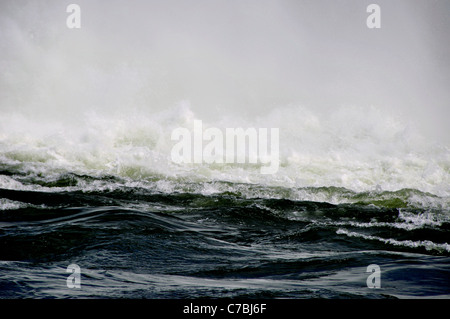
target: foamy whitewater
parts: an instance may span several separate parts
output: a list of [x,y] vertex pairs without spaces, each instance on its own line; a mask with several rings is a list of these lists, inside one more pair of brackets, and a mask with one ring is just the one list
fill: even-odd
[[[431,9],[421,4],[378,2],[386,13],[381,30],[369,30],[365,24],[367,4],[357,1],[342,3],[287,1],[208,2],[200,1],[113,1],[106,5],[97,1],[78,1],[83,16],[80,30],[66,27],[66,4],[60,2],[4,1],[0,7],[0,298],[190,298],[195,297],[296,298],[372,298],[449,297],[450,161],[448,118],[448,56],[441,33],[447,25],[442,15],[449,6],[441,0]],[[279,168],[275,174],[261,174],[261,163],[203,163],[181,164],[171,161],[172,131],[182,126],[191,130],[196,120],[201,120],[204,128],[279,128]],[[368,289],[366,267],[372,263],[381,266],[382,289]],[[68,289],[66,267],[73,263],[81,267],[82,288]]]
[[[175,142],[170,139],[171,131],[178,127],[192,127],[195,116],[185,101],[179,107],[153,114],[130,111],[124,114],[102,115],[95,113],[84,114],[82,121],[73,123],[49,122],[37,122],[25,115],[1,114],[1,159],[4,169],[14,169],[27,175],[19,178],[6,175],[0,179],[2,188],[22,190],[55,191],[45,185],[66,178],[74,179],[71,186],[57,187],[58,191],[89,190],[132,185],[170,193],[176,190],[192,189],[199,193],[207,195],[229,190],[219,182],[228,182],[241,185],[244,197],[286,197],[295,200],[327,201],[335,204],[353,202],[352,193],[373,193],[394,192],[406,189],[412,190],[403,199],[408,205],[449,209],[449,149],[427,141],[399,119],[387,116],[374,108],[367,110],[351,107],[338,109],[320,117],[304,107],[281,107],[263,117],[243,123],[241,119],[230,119],[206,124],[215,127],[276,127],[280,129],[280,168],[276,174],[261,175],[258,164],[176,164],[171,161],[170,153]],[[86,175],[101,178],[107,176],[117,177],[119,181],[99,183],[79,180],[76,177]],[[261,190],[245,189],[245,184],[262,186]],[[335,187],[340,191],[319,191],[320,187],[326,188]],[[282,193],[273,187],[285,188],[286,192]]]

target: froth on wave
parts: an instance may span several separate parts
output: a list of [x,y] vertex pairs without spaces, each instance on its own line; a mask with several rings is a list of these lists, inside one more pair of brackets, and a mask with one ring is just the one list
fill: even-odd
[[[193,121],[199,118],[185,102],[176,108],[157,113],[148,113],[139,111],[117,114],[102,114],[90,112],[79,118],[39,121],[34,118],[7,112],[0,115],[0,187],[9,189],[38,188],[62,189],[71,187],[88,190],[114,186],[115,184],[154,187],[168,191],[191,184],[198,184],[196,191],[206,193],[218,186],[218,191],[240,192],[243,184],[256,185],[269,189],[285,188],[285,191],[269,191],[270,196],[283,196],[333,202],[347,201],[393,207],[404,207],[412,203],[421,203],[426,206],[438,202],[448,208],[450,160],[450,153],[447,148],[429,142],[417,135],[415,131],[394,117],[389,117],[373,108],[369,113],[357,108],[341,108],[327,115],[317,113],[305,107],[285,107],[248,121],[232,117],[215,121],[203,121],[205,127],[277,127],[280,131],[280,168],[276,174],[262,175],[257,164],[205,164],[176,164],[169,159],[173,142],[170,138],[172,130],[178,127],[192,127]],[[250,194],[258,188],[250,187],[244,193]]]

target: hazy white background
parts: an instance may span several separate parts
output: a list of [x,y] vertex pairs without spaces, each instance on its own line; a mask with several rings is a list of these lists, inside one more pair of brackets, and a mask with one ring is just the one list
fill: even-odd
[[[69,30],[66,25],[68,1],[1,1],[0,9],[0,110],[28,113],[43,117],[56,116],[69,119],[86,110],[98,110],[102,112],[138,108],[152,112],[171,107],[183,100],[188,100],[194,113],[206,119],[235,115],[250,118],[287,105],[303,105],[319,114],[344,105],[363,107],[375,106],[415,123],[429,139],[449,144],[450,88],[449,0],[420,0],[372,1],[350,0],[248,0],[82,1],[74,1],[81,6],[81,29]],[[381,29],[368,29],[366,8],[372,2],[381,6]]]

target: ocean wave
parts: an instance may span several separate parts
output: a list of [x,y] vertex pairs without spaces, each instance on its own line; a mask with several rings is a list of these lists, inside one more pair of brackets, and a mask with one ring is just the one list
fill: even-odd
[[[180,126],[190,127],[196,118],[189,108],[183,107],[159,114],[127,114],[123,116],[103,116],[92,114],[86,116],[84,124],[78,123],[61,127],[61,123],[53,126],[46,122],[38,123],[29,118],[4,113],[0,117],[0,168],[2,172],[0,188],[20,188],[24,185],[37,185],[54,188],[87,185],[93,186],[84,175],[98,181],[107,176],[132,183],[159,183],[160,188],[173,188],[172,182],[184,184],[197,183],[214,188],[214,181],[228,182],[239,190],[242,184],[292,188],[310,198],[316,192],[318,200],[338,201],[347,196],[357,203],[359,194],[361,203],[397,207],[411,204],[429,206],[426,200],[435,201],[436,197],[446,198],[450,195],[449,182],[449,150],[444,147],[428,144],[419,138],[411,142],[414,135],[406,137],[407,132],[388,121],[373,122],[371,126],[366,123],[358,123],[353,119],[350,126],[345,128],[342,119],[320,118],[299,108],[292,117],[293,108],[280,110],[266,118],[255,120],[252,127],[280,127],[280,168],[276,174],[262,175],[257,164],[205,164],[176,164],[171,161],[170,154],[173,143],[170,139],[171,130]],[[222,129],[233,122],[208,123]],[[334,191],[332,187],[349,191],[343,191]]]
[[404,247],[409,248],[423,248],[428,251],[433,250],[440,252],[450,252],[450,245],[447,243],[436,243],[432,241],[428,240],[420,240],[416,241],[410,240],[399,240],[392,238],[384,238],[376,236],[368,235],[350,231],[340,228],[335,232],[340,235],[345,235],[349,237],[354,237],[372,241],[376,241],[381,242],[385,244]]

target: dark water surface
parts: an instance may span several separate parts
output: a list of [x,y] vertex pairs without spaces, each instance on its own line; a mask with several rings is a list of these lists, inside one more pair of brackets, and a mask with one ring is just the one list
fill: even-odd
[[[357,0],[337,1],[262,0],[256,1],[201,0],[191,1],[78,1],[81,27],[73,29],[70,1],[0,0],[0,298],[20,299],[71,298],[148,299],[225,298],[327,298],[450,298],[450,119],[449,1],[380,0],[382,28],[371,28],[366,22],[374,18],[368,9],[370,2]],[[379,266],[381,288],[368,288],[378,273],[366,272],[370,264]],[[80,288],[69,288],[78,275],[69,271],[80,268]]]
[[[210,297],[275,298],[373,298],[450,297],[450,248],[448,244],[450,225],[447,211],[438,209],[425,211],[421,209],[377,206],[364,203],[365,194],[360,203],[335,205],[327,203],[276,198],[245,198],[238,192],[225,192],[208,195],[185,192],[163,193],[141,188],[123,187],[111,190],[43,192],[0,189],[0,198],[11,205],[0,212],[0,298],[187,298]],[[67,266],[77,264],[81,269],[81,288],[67,288]],[[377,264],[381,269],[380,289],[367,288],[367,266]],[[391,193],[386,206],[401,202],[401,192]]]

